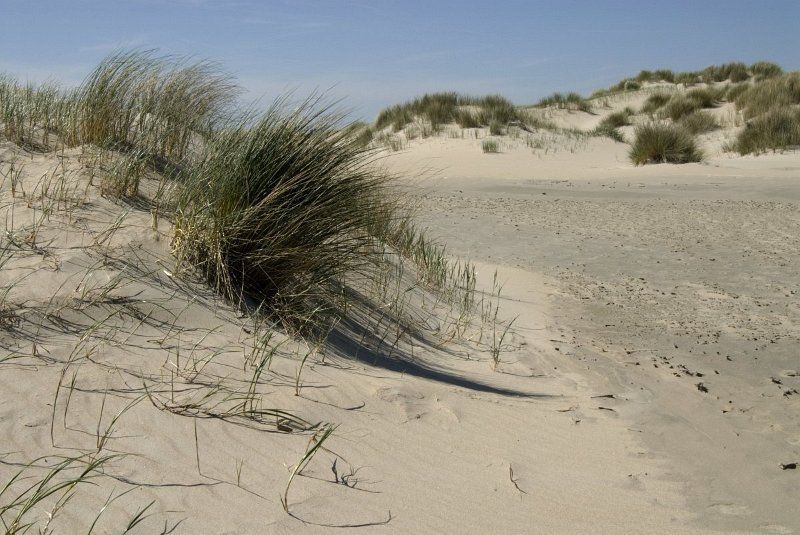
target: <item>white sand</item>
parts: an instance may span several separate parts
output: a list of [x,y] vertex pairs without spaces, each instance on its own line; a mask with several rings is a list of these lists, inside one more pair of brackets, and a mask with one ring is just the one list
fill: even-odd
[[[477,261],[481,287],[490,288],[495,269],[504,285],[501,320],[516,319],[498,371],[492,371],[487,350],[466,344],[423,349],[398,367],[330,357],[323,364],[316,355],[303,371],[301,396],[294,396],[294,378],[304,349],[288,342],[274,359],[269,383],[262,386],[263,406],[290,410],[310,420],[337,423],[335,434],[291,486],[289,517],[279,502],[291,468],[306,449],[310,435],[273,433],[214,418],[196,419],[157,408],[198,399],[216,377],[229,387],[245,385],[251,373],[241,371],[253,327],[200,283],[175,278],[168,245],[170,230],[163,220],[156,241],[149,212],[133,208],[107,243],[102,232],[124,211],[89,188],[89,203],[44,223],[35,248],[23,247],[0,272],[2,285],[10,285],[11,320],[0,334],[4,354],[19,357],[0,364],[0,482],[38,456],[72,455],[96,448],[98,432],[147,385],[155,403],[146,397],[120,417],[106,450],[127,454],[110,462],[93,486],[85,486],[54,520],[58,533],[84,532],[110,495],[134,489],[105,509],[96,532],[120,532],[136,511],[154,501],[138,531],[146,534],[181,521],[175,533],[319,533],[334,525],[371,533],[696,533],[727,531],[789,533],[800,527],[798,471],[780,470],[779,463],[800,460],[799,395],[783,395],[800,384],[796,349],[800,337],[797,299],[800,228],[800,158],[797,153],[740,158],[714,152],[714,135],[708,139],[711,157],[701,165],[632,167],[626,160],[627,146],[604,138],[574,139],[542,133],[540,149],[502,137],[503,153],[483,155],[479,140],[439,138],[415,141],[385,161],[420,198],[420,216],[454,253]],[[4,142],[0,148],[0,171],[13,159],[25,163],[23,182],[26,193],[58,163],[54,156],[30,155]],[[87,180],[74,149],[64,159],[81,196]],[[129,298],[110,304],[84,288],[100,287],[124,273],[112,295]],[[15,231],[38,217],[18,196],[14,205]],[[68,367],[55,411],[52,406],[61,372],[71,355],[81,357]],[[352,471],[351,488],[334,480],[333,461],[340,476]],[[4,211],[10,212],[10,184],[2,188]],[[31,518],[46,523],[47,508],[32,511]],[[85,330],[103,319],[88,338]]]
[[[579,363],[596,393],[613,393],[622,400],[609,400],[648,458],[662,463],[667,479],[681,485],[682,507],[692,515],[688,525],[726,531],[789,533],[800,528],[800,515],[795,507],[800,491],[798,472],[779,467],[800,457],[798,346],[800,339],[800,310],[797,295],[800,275],[800,153],[740,157],[721,152],[722,140],[734,136],[735,126],[700,137],[708,158],[700,164],[632,166],[627,160],[628,145],[593,137],[579,144],[564,135],[538,149],[502,137],[502,154],[482,154],[480,140],[442,139],[411,143],[408,149],[388,156],[387,166],[406,177],[423,165],[429,177],[410,186],[420,199],[422,220],[458,255],[511,267],[547,282],[548,296],[530,300],[533,307],[547,302],[552,323],[563,336],[552,336],[542,352],[556,349],[567,362]],[[707,394],[696,388],[701,381]]]

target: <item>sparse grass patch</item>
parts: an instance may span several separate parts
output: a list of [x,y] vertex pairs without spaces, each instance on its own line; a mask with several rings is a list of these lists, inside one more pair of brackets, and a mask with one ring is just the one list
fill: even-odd
[[404,146],[403,141],[399,135],[393,134],[381,133],[374,137],[374,141],[379,145],[386,147],[390,150],[396,152],[403,150]]
[[698,110],[683,117],[677,123],[693,134],[705,133],[717,129],[719,125],[713,115],[707,112]]
[[652,123],[635,128],[635,139],[629,154],[631,161],[636,165],[642,165],[650,163],[681,163],[696,162],[702,160],[702,154],[696,145],[694,138],[691,134],[680,126],[658,123]]
[[672,96],[666,93],[660,92],[658,93],[654,93],[648,97],[642,107],[641,111],[642,113],[653,114],[661,108],[670,100],[671,97]]
[[193,135],[211,130],[223,117],[238,93],[238,89],[213,64],[205,62],[188,63],[183,60],[158,57],[154,53],[136,51],[114,54],[104,59],[82,85],[77,95],[74,143],[91,143],[102,147],[125,150],[133,146],[151,155],[179,160],[186,156]]
[[763,80],[752,85],[738,95],[735,100],[737,109],[744,111],[745,118],[751,118],[764,113],[773,108],[786,108],[800,103],[800,72],[793,72]]
[[673,95],[670,99],[659,111],[659,116],[662,118],[669,118],[676,121],[684,116],[694,112],[702,107],[700,102],[685,95]]
[[462,128],[479,128],[481,124],[477,117],[474,113],[469,110],[465,109],[460,109],[455,112],[454,117],[455,122]]
[[675,83],[683,84],[688,85],[692,85],[701,82],[701,76],[696,72],[681,72],[676,74],[674,79]]
[[489,125],[489,129],[490,135],[494,135],[499,136],[504,134],[503,124],[498,121],[492,121]]
[[369,124],[361,121],[356,121],[346,126],[345,129],[348,135],[352,136],[353,140],[358,146],[365,147],[374,139],[374,132]]
[[740,95],[750,87],[750,84],[746,82],[741,82],[739,83],[731,84],[726,87],[722,96],[726,101],[730,102],[734,102],[738,97]]
[[495,140],[484,140],[482,143],[482,149],[484,153],[500,153],[499,147],[499,143]]
[[756,79],[758,81],[768,78],[774,77],[783,74],[783,69],[776,63],[765,61],[754,62],[750,67],[750,71]]
[[616,128],[628,125],[630,124],[630,117],[633,113],[632,108],[625,108],[624,110],[610,114],[600,122],[600,129],[611,128]]
[[113,198],[133,197],[138,194],[141,180],[144,176],[147,169],[148,159],[142,151],[138,150],[134,150],[118,157],[109,171],[101,177],[100,184],[101,195]]
[[624,138],[617,128],[631,124],[630,123],[630,116],[635,112],[630,108],[625,108],[624,110],[610,114],[602,120],[594,131],[594,135],[600,135],[609,137],[619,142],[624,142]]
[[427,94],[406,103],[387,108],[380,112],[375,122],[375,127],[378,131],[391,125],[393,131],[397,132],[416,119],[426,120],[436,132],[443,124],[457,123],[463,128],[470,128],[488,126],[494,121],[505,125],[520,118],[517,109],[510,101],[499,95],[490,95],[482,97],[470,97],[453,92],[443,93]]
[[555,107],[559,109],[567,109],[577,111],[591,112],[592,107],[590,102],[579,94],[574,92],[564,94],[556,92],[549,96],[541,99],[536,105],[538,107]]
[[705,68],[700,74],[705,82],[710,82],[714,81],[719,82],[729,80],[733,82],[740,82],[748,79],[750,77],[747,66],[743,63],[739,62],[734,62],[718,65],[713,65]]
[[748,122],[745,127],[738,135],[733,148],[741,154],[758,153],[770,150],[786,149],[791,147],[800,146],[800,109],[779,109],[775,108],[765,113]]
[[720,91],[709,87],[699,88],[690,90],[685,93],[685,97],[695,101],[703,108],[711,108],[715,106],[722,96],[724,90]]

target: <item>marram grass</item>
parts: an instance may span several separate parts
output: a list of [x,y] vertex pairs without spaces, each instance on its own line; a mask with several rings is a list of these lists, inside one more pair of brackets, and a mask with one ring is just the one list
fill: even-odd
[[280,101],[255,120],[246,117],[209,138],[195,164],[182,178],[182,192],[178,195],[173,246],[179,258],[188,260],[202,271],[214,287],[231,299],[247,298],[288,310],[304,299],[316,297],[327,282],[368,263],[374,238],[369,231],[376,217],[383,217],[391,200],[385,187],[388,180],[371,165],[373,153],[336,126],[341,117],[309,100],[290,110],[285,101]]
[[741,154],[758,153],[774,150],[788,149],[794,147],[800,147],[800,108],[790,109],[775,108],[748,122],[745,127],[738,135],[733,148]]
[[637,165],[642,165],[652,163],[673,163],[677,164],[702,161],[702,153],[697,146],[693,136],[682,127],[673,124],[655,123],[638,126],[635,130],[635,138],[629,156],[632,162]]
[[719,125],[713,115],[705,111],[699,110],[682,117],[677,123],[693,134],[699,134],[709,132],[718,128]]

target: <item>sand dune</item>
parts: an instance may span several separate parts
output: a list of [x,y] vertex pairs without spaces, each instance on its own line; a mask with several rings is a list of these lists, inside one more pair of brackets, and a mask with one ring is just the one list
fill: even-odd
[[563,137],[546,152],[506,141],[502,154],[482,154],[478,140],[443,139],[417,143],[388,157],[387,165],[405,175],[424,161],[432,178],[410,185],[421,201],[420,216],[457,255],[547,277],[549,292],[548,307],[560,336],[551,336],[542,351],[555,351],[565,361],[579,365],[595,392],[616,396],[609,402],[648,458],[665,463],[666,471],[657,477],[679,484],[684,511],[691,511],[689,525],[727,531],[792,533],[800,521],[793,506],[800,486],[794,472],[780,467],[798,456],[797,342],[800,335],[796,292],[800,225],[800,159],[797,152],[741,157],[719,152],[718,138],[732,135],[730,128],[702,141],[710,156],[702,164],[633,166],[626,160],[627,145],[596,137],[573,149]]
[[[415,200],[417,218],[452,256],[473,261],[477,280],[469,307],[459,309],[457,284],[449,298],[426,281],[422,270],[387,252],[386,279],[349,278],[343,286],[344,311],[318,346],[287,328],[268,330],[264,317],[219,296],[202,276],[175,261],[172,222],[147,201],[164,178],[149,172],[130,199],[101,195],[99,183],[118,154],[85,144],[52,152],[0,141],[1,207],[6,220],[0,274],[0,483],[0,507],[23,498],[0,515],[6,522],[21,510],[31,526],[56,533],[98,532],[247,533],[316,533],[331,531],[389,533],[793,533],[800,529],[798,462],[800,458],[800,362],[796,353],[800,339],[800,152],[740,156],[724,149],[743,126],[730,102],[712,110],[722,128],[697,137],[706,158],[697,164],[633,166],[628,159],[629,144],[589,134],[612,112],[640,107],[650,94],[675,85],[653,84],[597,100],[592,113],[552,108],[535,111],[557,128],[507,128],[502,136],[453,124],[424,138],[401,132],[402,150],[386,150],[378,164],[399,178],[400,188]],[[94,462],[89,480],[30,502],[31,493],[60,462],[67,462],[52,481],[60,481]],[[634,112],[633,125],[619,128],[627,142],[644,115]],[[500,153],[483,153],[482,141],[496,138]]]

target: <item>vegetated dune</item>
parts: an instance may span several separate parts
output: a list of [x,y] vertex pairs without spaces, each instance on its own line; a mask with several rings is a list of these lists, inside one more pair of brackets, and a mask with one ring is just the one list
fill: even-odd
[[7,531],[81,532],[268,533],[320,532],[325,527],[402,533],[583,532],[691,533],[718,530],[790,530],[797,525],[790,463],[797,452],[797,370],[791,367],[798,312],[792,291],[797,247],[797,153],[739,157],[724,151],[743,124],[732,102],[710,110],[724,127],[698,136],[704,163],[634,167],[612,129],[628,139],[647,118],[637,111],[662,82],[593,99],[589,108],[571,96],[544,108],[517,108],[498,96],[470,100],[453,94],[396,107],[378,130],[360,124],[340,130],[341,118],[314,100],[291,108],[281,101],[262,115],[234,108],[235,86],[211,66],[137,53],[110,56],[77,91],[25,87],[5,78],[0,85],[0,192],[7,227],[0,242],[0,434],[0,516]]

